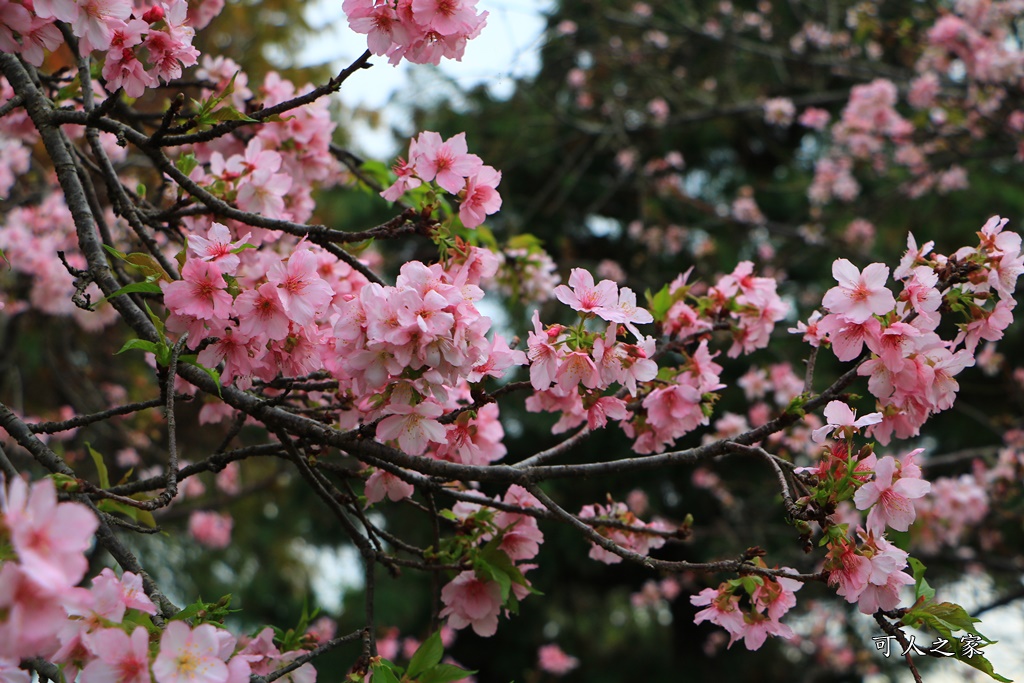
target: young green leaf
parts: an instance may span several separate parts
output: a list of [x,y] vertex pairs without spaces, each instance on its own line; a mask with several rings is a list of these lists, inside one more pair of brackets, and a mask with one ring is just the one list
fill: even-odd
[[372,679],[375,683],[400,683],[391,667],[382,660],[371,665]]
[[120,350],[115,353],[115,356],[130,350],[143,350],[141,351],[157,354],[158,347],[156,343],[140,339],[131,339],[126,341]]
[[478,672],[474,670],[464,670],[457,666],[444,663],[446,664],[440,664],[421,675],[418,679],[419,683],[449,683],[460,680]]
[[909,557],[908,562],[912,569],[915,582],[915,597],[919,599],[922,597],[927,601],[934,599],[935,591],[924,578],[926,568],[924,564],[914,557]]
[[408,676],[414,678],[425,671],[434,667],[441,661],[444,649],[440,636],[440,631],[436,630],[420,646],[416,651],[410,661],[407,671]]
[[110,487],[109,474],[102,455],[98,452],[86,441],[86,447],[90,454],[97,469],[101,488],[105,489]]

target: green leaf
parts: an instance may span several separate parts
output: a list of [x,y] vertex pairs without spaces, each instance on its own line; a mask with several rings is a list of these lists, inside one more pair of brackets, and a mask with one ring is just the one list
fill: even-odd
[[148,282],[163,280],[170,282],[171,279],[157,260],[152,255],[140,252],[136,252],[127,255],[124,260],[131,265],[142,272],[146,277]]
[[[136,521],[150,528],[156,528],[157,526],[154,516],[150,511],[136,508],[133,508],[136,513],[135,521]],[[140,496],[138,497],[134,496],[132,497],[138,500],[146,500]]]
[[129,339],[115,355],[118,355],[130,350],[140,350],[152,353],[157,354],[158,350],[158,346],[156,343],[140,339]]
[[60,89],[54,99],[55,102],[60,102],[74,98],[81,93],[80,82],[78,78],[75,78],[72,82]]
[[503,604],[508,598],[510,593],[512,582],[508,574],[490,564],[481,558],[475,567],[478,575],[485,580],[493,581],[498,584],[500,591]]
[[97,508],[104,512],[111,514],[121,514],[127,517],[133,521],[137,521],[139,510],[134,507],[121,502],[109,499],[104,499],[97,502]]
[[482,551],[482,555],[489,565],[498,569],[509,577],[512,583],[526,587],[530,589],[532,593],[539,594],[539,592],[532,588],[520,570],[503,550],[498,547],[502,540],[502,535],[498,535],[489,542]]
[[669,310],[674,303],[672,295],[669,292],[669,286],[665,284],[657,293],[653,294],[648,289],[645,293],[648,307],[656,322],[660,322],[665,319]]
[[419,683],[450,683],[467,677],[478,672],[475,670],[464,670],[457,666],[445,663],[446,664],[440,664],[426,672],[419,677]]
[[196,158],[194,153],[189,152],[180,156],[175,163],[175,165],[183,174],[188,175],[198,166],[198,161]]
[[180,621],[190,619],[196,616],[201,611],[205,609],[206,605],[203,601],[200,600],[192,604],[188,605],[176,614],[170,617],[170,621]]
[[109,253],[117,258],[121,260],[126,260],[126,254],[107,244],[103,244],[102,247]]
[[762,577],[754,575],[749,575],[740,578],[740,582],[744,589],[749,595],[753,595],[759,587],[763,586],[764,582]]
[[410,661],[407,671],[408,676],[415,678],[421,673],[436,666],[441,661],[444,649],[440,636],[439,629],[429,636],[420,646],[416,651]]
[[103,456],[93,448],[91,446],[88,442],[85,443],[86,447],[90,454],[98,471],[100,484],[101,488],[105,489],[110,487],[109,474],[106,466],[103,460]]
[[162,290],[159,285],[154,282],[141,282],[131,283],[117,290],[110,295],[97,302],[98,304],[125,294],[137,293],[162,294]]
[[124,616],[123,621],[129,623],[143,626],[151,635],[163,633],[161,629],[155,625],[148,614],[134,610],[128,610]]
[[165,325],[162,319],[152,312],[147,302],[143,302],[148,316],[160,335],[162,340],[165,336]]
[[361,169],[366,175],[370,175],[379,180],[386,182],[389,180],[390,169],[385,163],[375,160],[367,160],[361,165]]
[[979,652],[975,652],[971,657],[967,657],[962,653],[962,649],[958,648],[955,657],[960,661],[988,675],[995,680],[1004,683],[1013,683],[1012,679],[1007,678],[998,674],[994,670],[993,665]]
[[908,562],[912,569],[915,582],[915,597],[919,599],[923,596],[926,601],[931,601],[935,595],[935,591],[928,583],[924,577],[926,566],[916,558],[912,557],[908,557]]
[[533,253],[538,250],[542,249],[543,241],[532,234],[528,233],[523,233],[510,238],[506,243],[506,249],[524,249],[529,253]]
[[372,679],[375,683],[400,683],[389,664],[383,660],[371,665]]
[[231,106],[227,106],[217,110],[208,116],[206,120],[219,121],[235,121],[258,122],[258,120],[250,117]]
[[475,236],[478,241],[492,251],[496,252],[500,250],[498,243],[492,231],[487,226],[482,225],[473,231]]
[[216,369],[206,367],[202,364],[198,363],[194,354],[190,354],[188,355],[180,356],[179,361],[196,367],[206,373],[216,384],[219,398],[223,398],[221,392],[221,381],[219,373]]
[[943,625],[948,625],[952,631],[962,630],[980,637],[987,642],[992,642],[974,628],[974,624],[982,620],[970,616],[962,606],[954,603],[942,602],[921,608],[917,611],[929,614],[942,621]]

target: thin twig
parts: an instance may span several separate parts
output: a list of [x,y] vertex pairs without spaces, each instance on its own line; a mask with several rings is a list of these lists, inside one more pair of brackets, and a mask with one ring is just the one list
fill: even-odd
[[[29,429],[34,433],[53,434],[68,430],[75,429],[118,416],[130,414],[165,404],[165,398],[156,398],[150,400],[120,406],[96,413],[78,416],[61,422],[50,422],[28,423]],[[186,394],[178,394],[176,400],[191,401],[193,396]]]
[[296,658],[285,666],[265,676],[250,675],[250,683],[270,683],[288,674],[321,655],[345,643],[352,642],[363,637],[365,629],[360,629],[347,635],[335,638]]

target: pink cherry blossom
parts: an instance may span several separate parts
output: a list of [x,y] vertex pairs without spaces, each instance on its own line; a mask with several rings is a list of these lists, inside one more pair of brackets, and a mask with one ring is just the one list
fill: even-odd
[[81,683],[150,683],[148,646],[149,638],[146,629],[137,625],[130,636],[121,630],[112,628],[100,630],[90,634],[86,637],[89,647],[97,657],[83,669],[80,679]]
[[184,621],[170,621],[161,637],[159,653],[152,666],[152,671],[157,683],[227,683],[229,672],[226,664],[219,656],[220,644],[216,628],[209,624],[203,624],[192,630]]
[[707,607],[695,615],[694,623],[699,624],[705,621],[709,621],[720,626],[730,633],[734,638],[745,630],[744,614],[739,607],[739,596],[733,594],[728,588],[728,584],[721,584],[718,589],[706,588],[696,595],[690,597],[691,605]]
[[441,443],[446,439],[446,429],[435,419],[444,413],[444,409],[434,401],[423,401],[414,406],[403,404],[392,404],[388,408],[393,414],[381,421],[377,426],[376,434],[379,441],[384,442],[396,439],[401,449],[412,455],[419,455],[423,453],[430,442]]
[[496,189],[501,179],[501,172],[497,171],[492,167],[484,165],[476,174],[468,178],[464,190],[465,195],[459,207],[459,217],[465,227],[470,228],[476,228],[483,223],[486,215],[494,214],[501,208],[502,200]]
[[136,54],[133,48],[127,47],[111,50],[104,64],[102,72],[110,89],[115,91],[122,87],[126,95],[135,98],[141,97],[147,88],[156,86],[158,82],[155,76],[146,71],[145,67]]
[[368,478],[365,487],[365,493],[367,505],[371,505],[381,501],[386,497],[393,502],[410,497],[414,491],[413,485],[408,483],[386,470],[378,469]]
[[611,322],[623,323],[626,327],[638,340],[643,341],[644,337],[634,325],[639,324],[645,324],[653,322],[653,316],[648,310],[637,306],[636,294],[629,287],[623,287],[618,293],[618,301],[612,310],[605,311],[602,318]]
[[87,562],[84,553],[89,547],[99,523],[91,511],[79,503],[58,503],[55,486],[51,479],[44,479],[30,485],[19,478],[11,481],[5,498],[0,486],[0,507],[3,523],[10,535],[10,541],[21,565],[32,576],[33,581],[52,590],[72,587],[81,580],[87,569]]
[[410,164],[400,157],[392,168],[397,177],[396,181],[389,187],[380,193],[382,197],[388,201],[393,202],[398,201],[406,191],[419,187],[423,181],[415,175],[416,169]]
[[617,305],[618,287],[612,280],[603,280],[595,285],[593,275],[585,269],[573,268],[569,280],[569,286],[561,285],[555,288],[555,294],[559,301],[575,310],[586,313],[594,313],[607,320],[609,315],[616,317],[622,316]]
[[32,22],[26,31],[22,32],[21,37],[22,41],[21,54],[25,61],[37,67],[42,66],[45,51],[53,52],[62,44],[63,38],[57,26],[51,22],[37,16],[32,18]]
[[19,668],[19,660],[15,658],[6,658],[0,657],[0,681],[7,683],[29,683],[33,680],[33,676],[29,671]]
[[234,275],[239,265],[240,260],[238,255],[232,252],[242,247],[250,235],[248,234],[235,242],[231,242],[231,234],[227,226],[214,221],[206,238],[193,233],[189,235],[188,242],[189,251],[201,260],[216,263],[224,274]]
[[346,0],[343,4],[342,8],[348,18],[349,26],[355,32],[367,35],[368,47],[373,54],[383,55],[391,48],[393,43],[399,43],[406,42],[405,29],[401,22],[397,13],[391,4],[366,3],[361,0]]
[[279,295],[279,289],[272,282],[262,283],[258,288],[242,292],[234,301],[235,311],[239,320],[239,332],[249,337],[263,336],[273,341],[284,340],[289,334],[289,319],[285,311]]
[[292,186],[292,178],[287,174],[274,172],[267,168],[258,168],[239,182],[237,198],[237,203],[240,209],[274,218],[282,217],[285,212],[285,205],[284,198]]
[[441,590],[441,599],[445,606],[440,613],[440,617],[448,617],[448,625],[456,629],[461,629],[471,625],[478,636],[490,637],[497,631],[498,615],[502,604],[501,591],[497,583],[479,579],[474,572],[466,570],[460,573]]
[[883,315],[891,311],[895,305],[893,294],[884,286],[889,274],[889,267],[879,263],[869,264],[862,272],[847,259],[838,259],[834,262],[832,272],[839,285],[827,291],[822,301],[825,308],[852,323],[862,323],[874,315]]
[[198,542],[207,547],[215,549],[224,549],[230,544],[233,522],[230,515],[207,511],[193,511],[189,519],[189,532]]
[[856,553],[855,543],[843,540],[830,548],[825,569],[829,572],[828,585],[838,585],[837,594],[843,597],[850,603],[855,603],[868,584],[873,569],[868,558]]
[[568,655],[556,644],[548,644],[541,646],[538,650],[538,665],[541,670],[556,676],[562,676],[579,667],[579,660],[575,657]]
[[460,133],[443,142],[439,133],[427,131],[420,134],[414,145],[415,150],[410,152],[411,160],[415,167],[418,176],[424,181],[429,182],[436,179],[438,185],[452,194],[457,194],[466,186],[465,178],[481,171],[483,165],[481,159],[476,154],[469,154],[464,133]]
[[291,254],[286,263],[277,261],[270,269],[267,280],[277,287],[282,306],[289,319],[299,325],[307,325],[324,312],[333,298],[333,292],[330,287],[318,274],[316,256],[307,249],[298,249]]
[[854,496],[856,507],[862,511],[871,508],[867,520],[867,529],[879,536],[883,533],[886,526],[898,531],[907,531],[916,516],[912,500],[920,498],[930,491],[931,484],[923,479],[904,476],[892,481],[897,467],[895,459],[889,455],[878,460],[875,469],[875,478],[858,489]]
[[225,320],[231,313],[232,297],[226,290],[227,284],[223,278],[220,269],[217,265],[197,259],[189,259],[181,271],[182,280],[172,282],[160,282],[164,295],[164,302],[174,313],[184,316],[190,316],[199,320]]
[[133,9],[129,0],[77,0],[78,10],[77,14],[72,20],[72,28],[75,35],[86,40],[92,49],[105,50],[110,46],[113,33],[111,29],[112,20],[127,21],[131,15]]
[[828,435],[842,430],[846,436],[852,435],[853,431],[866,426],[882,422],[882,414],[876,412],[867,414],[858,419],[855,411],[842,401],[831,401],[826,406],[824,414],[828,424],[812,431],[812,439],[817,443],[823,443]]

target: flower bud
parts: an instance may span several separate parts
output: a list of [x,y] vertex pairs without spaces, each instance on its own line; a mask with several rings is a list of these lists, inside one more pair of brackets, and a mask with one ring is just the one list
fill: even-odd
[[142,20],[149,24],[155,23],[164,19],[165,15],[163,8],[158,5],[154,5],[141,16]]

